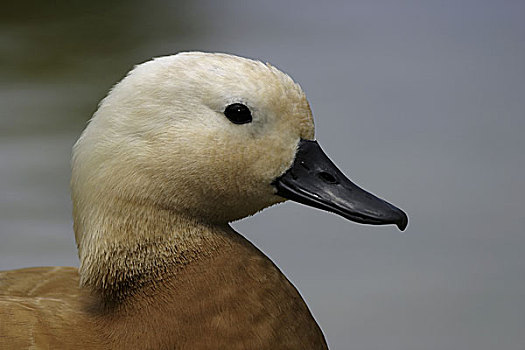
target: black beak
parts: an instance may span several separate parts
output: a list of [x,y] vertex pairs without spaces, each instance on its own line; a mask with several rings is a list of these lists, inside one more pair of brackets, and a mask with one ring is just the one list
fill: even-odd
[[295,160],[291,167],[273,183],[277,190],[277,195],[307,205],[332,212],[359,223],[377,225],[395,224],[402,232],[407,227],[408,217],[402,210],[375,196],[362,189],[348,179],[327,156],[316,141],[301,140],[298,149]]

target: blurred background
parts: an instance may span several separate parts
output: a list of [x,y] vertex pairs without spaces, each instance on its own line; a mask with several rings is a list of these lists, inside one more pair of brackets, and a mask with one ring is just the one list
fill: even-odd
[[71,147],[108,90],[136,64],[154,57],[189,50],[225,52],[268,61],[293,76],[305,89],[315,116],[318,141],[341,169],[360,185],[404,209],[412,220],[405,234],[392,227],[374,227],[355,224],[325,212],[289,202],[232,224],[276,262],[304,296],[333,349],[445,350],[524,350],[525,345],[525,2],[472,0],[412,1],[408,0],[306,1],[102,1],[93,1],[11,2],[1,5],[0,43],[0,270],[45,265],[78,265],[72,227],[68,182]]

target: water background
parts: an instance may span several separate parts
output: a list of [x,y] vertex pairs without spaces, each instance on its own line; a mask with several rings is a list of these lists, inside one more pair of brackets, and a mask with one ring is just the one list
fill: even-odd
[[317,138],[327,153],[355,182],[406,210],[412,221],[404,234],[391,227],[373,227],[354,224],[327,213],[289,202],[233,224],[276,262],[302,293],[334,349],[445,350],[524,350],[525,344],[525,2],[521,1],[298,1],[151,1],[75,1],[4,4],[0,16],[0,269],[48,265],[78,265],[72,227],[68,184],[70,149],[105,94],[133,65],[154,57],[189,50],[227,52],[268,61],[290,74],[304,87],[315,115]]

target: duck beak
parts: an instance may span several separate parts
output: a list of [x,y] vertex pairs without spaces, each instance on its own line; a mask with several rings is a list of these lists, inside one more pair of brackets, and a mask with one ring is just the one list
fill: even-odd
[[335,213],[355,222],[366,224],[379,225],[395,224],[402,232],[407,227],[408,217],[402,210],[364,190],[349,180],[336,166],[323,151],[317,142],[301,139],[294,162],[290,168],[273,183],[277,190],[277,195],[307,205]]

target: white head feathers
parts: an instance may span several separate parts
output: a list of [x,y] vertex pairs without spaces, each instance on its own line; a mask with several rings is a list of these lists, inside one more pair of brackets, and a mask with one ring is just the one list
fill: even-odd
[[[314,132],[312,115],[303,91],[290,77],[271,66],[257,61],[228,55],[193,52],[158,58],[138,66],[116,85],[104,100],[74,148],[72,168],[72,193],[74,205],[75,229],[82,265],[98,249],[95,244],[111,244],[111,228],[123,226],[114,222],[149,213],[154,207],[210,224],[224,223],[244,217],[282,200],[277,196],[271,182],[289,168],[293,161],[300,138],[312,140]],[[250,109],[254,121],[241,125],[232,123],[224,114],[225,107],[233,103],[242,103]],[[137,234],[120,232],[120,235]]]

